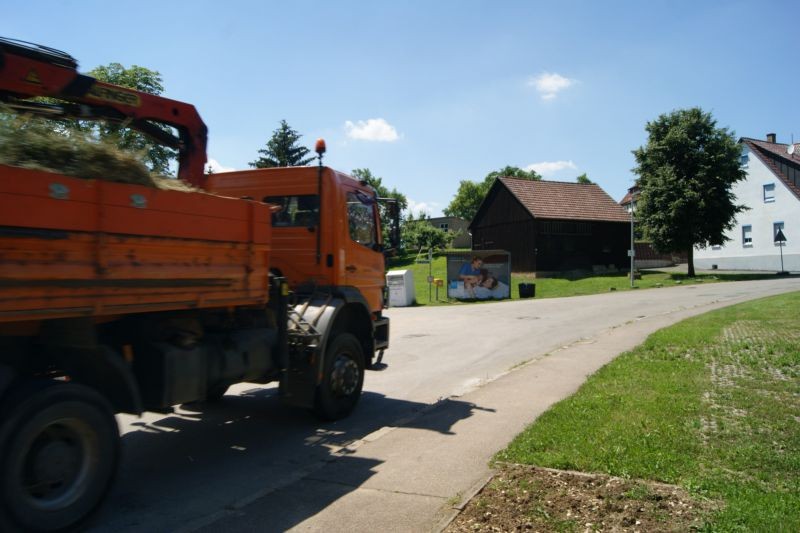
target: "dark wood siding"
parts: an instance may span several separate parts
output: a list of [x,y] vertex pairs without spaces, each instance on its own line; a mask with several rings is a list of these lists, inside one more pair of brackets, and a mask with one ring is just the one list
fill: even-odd
[[627,223],[613,222],[537,220],[536,230],[538,246],[537,253],[537,270],[545,272],[554,272],[572,270],[590,270],[595,264],[607,267],[625,268],[628,260],[627,251],[630,245],[630,227]]
[[472,234],[473,248],[477,250],[484,249],[501,249],[509,251],[511,255],[511,267],[513,271],[522,272],[531,272],[536,270],[536,243],[535,222],[532,216],[506,188],[495,186],[490,192],[481,209],[472,223]]

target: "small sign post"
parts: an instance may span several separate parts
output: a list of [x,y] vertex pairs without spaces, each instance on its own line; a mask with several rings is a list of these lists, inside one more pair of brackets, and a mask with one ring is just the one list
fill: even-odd
[[784,270],[784,266],[782,254],[782,249],[787,239],[786,238],[781,228],[779,228],[774,238],[774,242],[779,246],[780,250],[781,266],[781,271],[777,274],[782,275],[786,275],[789,273]]

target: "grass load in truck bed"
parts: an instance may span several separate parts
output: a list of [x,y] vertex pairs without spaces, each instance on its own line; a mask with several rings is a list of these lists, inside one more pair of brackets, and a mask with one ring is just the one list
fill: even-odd
[[177,179],[154,175],[147,168],[138,153],[124,150],[110,143],[92,139],[89,135],[79,131],[60,132],[54,129],[55,123],[4,115],[0,109],[0,164],[24,168],[48,171],[85,179],[93,179],[139,185],[163,189],[192,191],[196,189]]

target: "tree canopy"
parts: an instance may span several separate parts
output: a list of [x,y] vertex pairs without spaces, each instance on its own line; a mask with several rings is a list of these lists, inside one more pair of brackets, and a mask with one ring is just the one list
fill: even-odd
[[443,210],[445,215],[459,217],[469,221],[474,217],[495,180],[500,177],[513,177],[531,180],[541,180],[541,176],[533,170],[527,170],[512,166],[506,166],[498,170],[490,172],[482,181],[478,182],[467,180],[460,181],[458,190],[448,206]]
[[413,250],[426,249],[430,247],[441,250],[450,247],[455,237],[455,233],[445,231],[432,225],[424,214],[420,213],[418,218],[414,218],[413,213],[410,213],[403,222],[401,233],[402,246],[407,250]]
[[593,184],[593,183],[588,177],[586,173],[584,173],[576,177],[576,182],[580,184]]
[[[393,187],[390,191],[382,182],[382,178],[374,175],[368,168],[358,168],[351,171],[352,176],[366,183],[375,189],[379,197],[386,198],[394,198],[397,202],[400,213],[406,209],[408,205],[406,196]],[[389,208],[385,203],[380,203],[379,207],[383,239],[384,244],[390,242],[390,238],[392,223]]]
[[725,232],[734,226],[736,214],[744,210],[744,206],[736,204],[731,187],[746,176],[740,165],[741,149],[733,133],[726,128],[718,128],[711,114],[696,107],[673,111],[647,123],[648,140],[646,145],[633,151],[637,164],[634,170],[639,176],[638,183],[640,191],[636,215],[656,249],[662,252],[688,251],[688,275],[694,277],[693,248],[722,244],[726,241]]
[[281,120],[279,127],[273,133],[265,148],[258,150],[261,155],[258,159],[249,163],[250,167],[259,168],[286,167],[291,166],[302,166],[306,165],[314,160],[314,156],[308,156],[310,150],[303,146],[297,144],[302,136],[298,132],[291,128],[285,120]]
[[[85,122],[79,121],[65,124],[66,130],[79,130],[89,134],[101,141],[109,142],[118,146],[123,150],[142,153],[145,163],[152,172],[164,175],[171,174],[169,167],[171,161],[177,157],[176,151],[161,145],[140,132],[119,125],[102,122]],[[135,65],[127,68],[119,63],[110,63],[107,65],[99,66],[88,72],[88,75],[104,82],[156,95],[162,94],[164,90],[163,81],[159,72]],[[170,126],[158,125],[167,131]]]

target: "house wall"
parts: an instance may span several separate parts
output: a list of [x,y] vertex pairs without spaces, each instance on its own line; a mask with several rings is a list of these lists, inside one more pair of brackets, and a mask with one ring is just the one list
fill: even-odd
[[427,219],[430,224],[437,228],[441,229],[442,224],[447,224],[447,232],[453,232],[457,234],[452,245],[453,248],[471,248],[472,244],[472,239],[468,227],[468,222],[462,218],[456,217],[436,217],[434,218]]
[[[780,247],[773,242],[773,223],[784,222],[783,231],[787,239],[783,249],[784,269],[790,271],[800,271],[800,201],[772,171],[751,151],[747,145],[743,145],[743,155],[748,155],[747,172],[747,179],[734,185],[732,190],[736,197],[736,202],[746,205],[750,209],[737,215],[736,224],[726,235],[729,239],[721,248],[716,250],[711,247],[696,250],[694,257],[696,268],[709,269],[714,265],[723,270],[781,270]],[[775,186],[774,202],[764,203],[763,186],[773,182]],[[743,241],[742,228],[747,225],[752,227],[752,246],[744,246]]]

